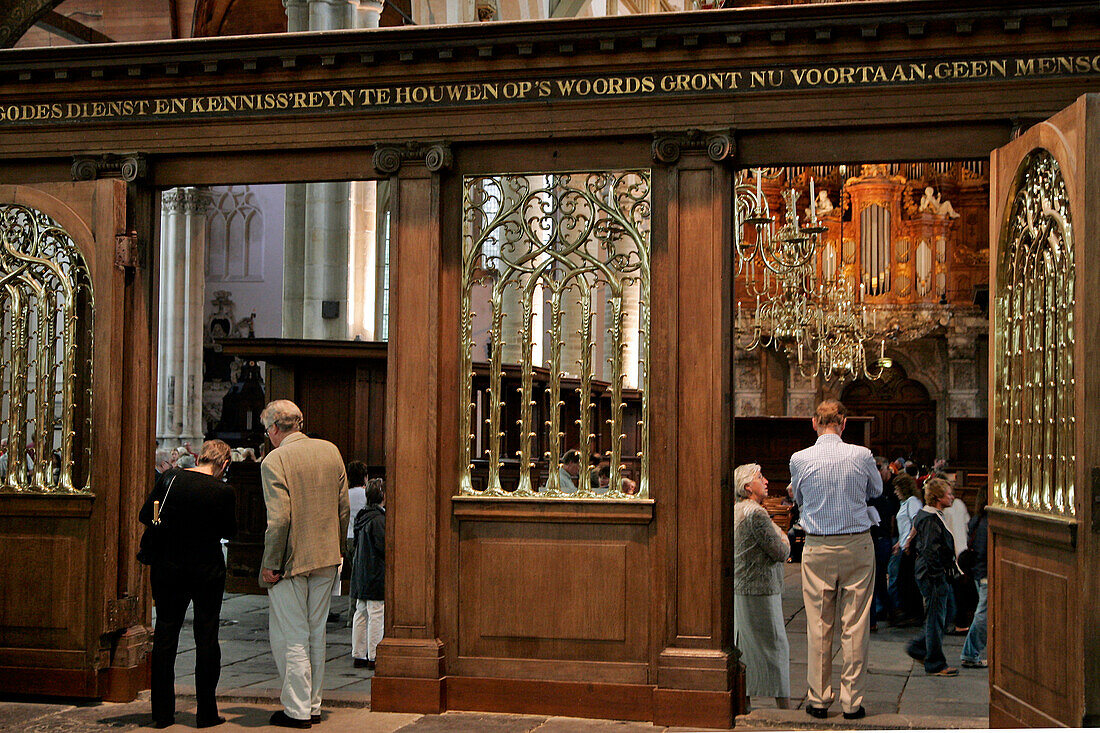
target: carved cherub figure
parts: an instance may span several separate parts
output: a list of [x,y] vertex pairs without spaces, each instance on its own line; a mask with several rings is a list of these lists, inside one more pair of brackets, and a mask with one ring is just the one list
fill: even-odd
[[941,200],[941,195],[935,192],[932,186],[925,188],[919,207],[919,211],[926,211],[935,215],[952,219],[959,218],[959,214],[954,210],[953,206],[949,200]]
[[[834,211],[834,206],[829,195],[828,191],[823,188],[817,191],[815,202],[816,216],[820,218],[829,214]],[[810,207],[805,210],[806,220],[812,220]]]

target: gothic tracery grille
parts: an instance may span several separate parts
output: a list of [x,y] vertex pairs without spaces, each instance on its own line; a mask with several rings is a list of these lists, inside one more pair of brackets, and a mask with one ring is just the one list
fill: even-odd
[[0,438],[7,442],[5,475],[0,487],[5,491],[70,492],[89,491],[90,456],[89,433],[91,392],[93,301],[92,284],[84,258],[72,238],[46,214],[23,205],[0,203],[0,313],[3,321],[0,336]]
[[1074,252],[1069,202],[1059,163],[1048,151],[1036,149],[1022,162],[1002,229],[998,274],[994,368],[996,389],[991,422],[995,428],[993,489],[995,502],[1006,507],[1067,517],[1075,516],[1074,323]]
[[[583,450],[598,428],[593,425],[592,387],[595,376],[605,374],[610,401],[610,446],[605,455],[611,469],[609,498],[626,498],[619,489],[623,466],[623,392],[626,381],[641,391],[641,426],[638,444],[638,498],[648,498],[648,397],[650,172],[631,171],[481,176],[464,178],[463,267],[461,318],[463,358],[462,419],[463,470],[459,490],[462,495],[535,496],[531,470],[542,460],[549,469],[539,496],[562,496],[557,469],[564,453],[562,418],[566,400],[578,400],[578,430]],[[475,443],[473,406],[474,291],[488,290],[490,307],[487,348],[490,365],[486,423],[490,426],[485,454],[489,475],[484,492],[473,489],[471,474]],[[515,426],[502,423],[502,379],[506,350],[518,358],[521,382],[520,415]],[[519,482],[514,486],[502,486],[500,478],[506,432],[518,432]],[[602,309],[606,326],[602,347],[608,368],[601,372],[593,357],[599,333],[597,314]],[[534,369],[546,366],[545,394],[535,394]],[[561,382],[567,375],[579,379],[579,387],[566,393]],[[637,325],[630,323],[626,301],[636,298]],[[545,406],[545,421],[536,425],[536,400]],[[593,496],[585,480],[572,497]],[[548,448],[542,455],[535,455],[539,442]]]

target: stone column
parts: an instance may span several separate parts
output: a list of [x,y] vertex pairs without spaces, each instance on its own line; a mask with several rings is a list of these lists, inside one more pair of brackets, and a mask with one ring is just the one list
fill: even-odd
[[947,336],[948,367],[947,371],[948,397],[947,417],[982,417],[979,405],[977,350],[974,335],[967,333],[954,332]]
[[384,4],[379,0],[360,0],[353,2],[352,11],[354,20],[353,27],[358,28],[378,28],[380,24],[380,17]]
[[758,350],[748,351],[735,346],[735,416],[751,416],[764,414],[764,395],[761,376],[761,361]]
[[203,440],[205,432],[202,422],[202,350],[205,286],[206,213],[212,201],[208,190],[190,187],[173,189],[162,195],[161,285],[159,335],[157,436],[164,448],[190,442],[196,446]]
[[[355,283],[355,273],[349,273],[349,262],[357,263],[366,257],[365,250],[373,248],[373,232],[357,232],[356,238],[349,238],[352,213],[352,199],[373,198],[373,190],[352,191],[350,182],[288,184],[286,191],[284,247],[283,336],[289,338],[326,339],[346,339],[352,330],[362,337],[362,330],[352,326],[360,319],[349,310],[363,299],[373,300],[373,293],[349,294],[349,284]],[[358,0],[284,0],[288,18],[288,30],[338,30],[356,27],[359,22],[376,24],[382,5],[375,2],[363,3]],[[335,317],[322,318],[322,308],[326,301],[336,303]],[[361,184],[372,189],[374,184]]]
[[789,374],[787,398],[787,415],[795,417],[809,417],[814,414],[817,404],[818,378],[816,373],[808,377],[803,376],[798,365],[797,358],[790,358],[789,363]]
[[299,32],[309,30],[309,9],[307,0],[283,0],[283,4],[288,20],[287,28],[288,32]]
[[[345,182],[307,184],[305,206],[305,249],[303,261],[302,324],[302,337],[309,339],[342,339],[347,337],[348,309],[349,207],[349,184]],[[322,318],[322,305],[324,301],[336,302],[338,311],[335,318]]]

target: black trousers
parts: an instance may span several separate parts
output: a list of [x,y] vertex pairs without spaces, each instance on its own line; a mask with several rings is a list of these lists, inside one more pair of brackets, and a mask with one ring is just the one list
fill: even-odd
[[182,567],[166,564],[156,564],[151,567],[152,594],[156,605],[156,616],[151,657],[151,703],[153,720],[166,722],[174,719],[175,707],[174,670],[179,638],[188,606],[194,604],[194,635],[196,647],[195,683],[197,702],[197,719],[199,723],[211,721],[219,717],[215,693],[220,675],[220,649],[218,641],[219,619],[225,584],[225,566]]

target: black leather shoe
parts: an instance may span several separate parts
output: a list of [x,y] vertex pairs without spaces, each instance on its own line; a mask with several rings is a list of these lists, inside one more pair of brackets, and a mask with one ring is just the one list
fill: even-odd
[[170,727],[174,724],[174,719],[156,720],[155,718],[151,726],[156,729],[162,729]]
[[310,720],[311,724],[320,724],[322,719],[321,714],[315,714],[310,716]]
[[858,709],[852,712],[843,712],[843,718],[849,720],[855,720],[864,718],[866,715],[865,707],[861,706]]
[[217,726],[226,722],[226,718],[222,716],[217,716],[208,720],[196,720],[196,728],[208,728]]
[[828,709],[813,706],[807,704],[805,708],[806,712],[812,717],[822,719],[826,718],[828,713]]
[[353,658],[353,668],[369,668],[370,663],[369,660],[362,658]]
[[300,720],[289,717],[282,709],[272,714],[269,720],[270,725],[281,727],[300,729],[308,729],[312,727],[311,719]]

